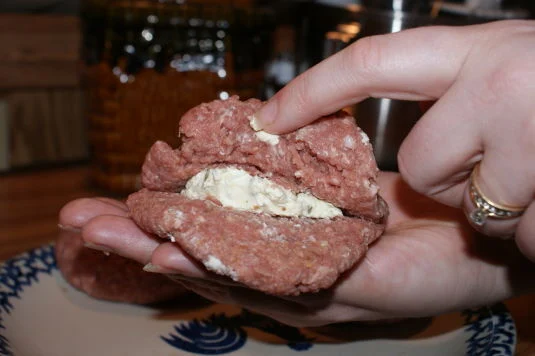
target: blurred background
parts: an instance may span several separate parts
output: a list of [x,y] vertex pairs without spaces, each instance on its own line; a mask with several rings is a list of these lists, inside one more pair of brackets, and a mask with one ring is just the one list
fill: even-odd
[[[145,153],[154,141],[163,140],[178,146],[177,129],[178,119],[188,109],[204,101],[238,95],[243,99],[254,97],[267,99],[301,72],[364,36],[400,31],[406,28],[437,24],[464,25],[513,18],[534,18],[535,0],[452,0],[448,1],[404,0],[328,0],[316,1],[190,0],[1,0],[0,6],[0,173],[34,168],[79,163],[90,164],[92,184],[111,192],[126,193],[139,187],[139,172]],[[380,169],[397,170],[395,159],[400,142],[421,115],[419,104],[386,99],[369,99],[349,109],[371,138]]]

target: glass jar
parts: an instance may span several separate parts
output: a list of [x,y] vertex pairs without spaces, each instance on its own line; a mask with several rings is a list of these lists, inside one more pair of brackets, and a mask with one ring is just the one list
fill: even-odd
[[[85,32],[86,84],[88,95],[89,133],[93,163],[92,176],[98,186],[117,193],[127,193],[140,188],[140,169],[147,151],[155,141],[162,140],[175,147],[179,145],[178,132],[178,121],[185,112],[198,104],[216,99],[225,99],[236,93],[243,98],[258,96],[262,82],[263,64],[260,56],[270,48],[265,12],[246,5],[234,6],[220,2],[197,2],[141,0],[92,1],[87,9]],[[248,30],[250,40],[243,40],[240,35]]]

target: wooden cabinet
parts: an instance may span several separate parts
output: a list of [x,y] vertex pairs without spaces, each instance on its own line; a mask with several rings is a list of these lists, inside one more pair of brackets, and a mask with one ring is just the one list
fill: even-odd
[[0,14],[0,170],[71,161],[85,160],[88,155],[88,149],[83,96],[80,79],[81,65],[80,56],[81,34],[79,17],[60,15],[34,15]]

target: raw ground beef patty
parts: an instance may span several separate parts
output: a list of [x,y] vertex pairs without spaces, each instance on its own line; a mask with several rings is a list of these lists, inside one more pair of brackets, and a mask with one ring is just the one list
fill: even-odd
[[[195,107],[184,115],[180,122],[181,148],[174,149],[162,142],[156,142],[147,155],[142,171],[143,189],[129,196],[127,202],[132,218],[145,231],[176,242],[189,254],[200,261],[211,271],[231,278],[252,288],[274,295],[295,295],[330,287],[343,272],[350,268],[366,253],[368,246],[382,234],[388,210],[386,203],[379,197],[376,182],[378,171],[368,138],[357,126],[354,119],[345,112],[339,112],[289,134],[267,137],[251,128],[251,116],[263,105],[260,101],[253,99],[243,102],[235,96],[225,101],[216,101]],[[269,180],[296,193],[308,193],[341,209],[343,215],[327,218],[273,216],[266,214],[223,207],[216,199],[190,199],[180,193],[187,181],[202,170],[230,166]]]
[[127,258],[112,254],[107,256],[102,252],[86,248],[79,233],[62,231],[56,241],[55,250],[58,267],[67,282],[76,288],[95,298],[112,301],[140,304],[148,304],[166,301],[181,296],[187,292],[183,287],[170,280],[166,276],[145,272],[140,264]]

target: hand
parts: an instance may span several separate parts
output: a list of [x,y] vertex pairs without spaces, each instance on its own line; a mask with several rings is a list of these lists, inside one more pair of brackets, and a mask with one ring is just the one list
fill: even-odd
[[424,316],[495,302],[523,292],[529,292],[534,272],[518,274],[518,271],[530,271],[529,264],[511,245],[501,241],[480,245],[478,236],[468,226],[458,211],[432,201],[407,187],[396,173],[382,173],[379,178],[382,195],[389,203],[390,214],[386,232],[370,249],[364,260],[343,276],[333,288],[316,294],[279,298],[248,289],[224,277],[210,273],[180,250],[177,245],[147,235],[130,220],[125,206],[119,202],[103,199],[82,199],[70,203],[63,208],[60,215],[60,223],[64,228],[81,229],[83,237],[90,247],[115,253],[149,265],[148,269],[154,272],[165,273],[200,295],[218,302],[236,304],[294,326],[316,326],[345,321]]
[[480,229],[484,234],[505,237],[514,236],[519,247],[526,256],[535,261],[535,100],[535,21],[503,21],[483,25],[460,27],[426,27],[388,35],[364,38],[309,70],[291,82],[271,99],[256,115],[257,124],[272,133],[287,132],[308,123],[321,116],[371,97],[381,97],[405,100],[437,100],[408,135],[401,148],[398,157],[399,168],[404,178],[415,190],[453,207],[465,206],[471,212],[475,207],[468,195],[468,178],[477,163],[481,162],[478,180],[482,193],[495,203],[508,206],[527,207],[521,218],[502,220],[489,219]]

